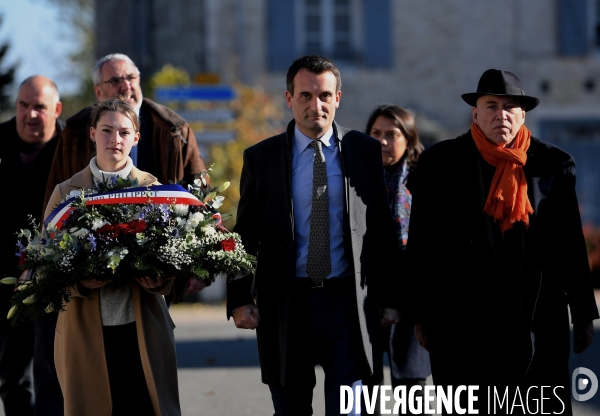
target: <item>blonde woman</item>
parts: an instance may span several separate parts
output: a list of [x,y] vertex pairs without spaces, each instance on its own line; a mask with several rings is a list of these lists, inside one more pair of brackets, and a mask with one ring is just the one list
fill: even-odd
[[[159,276],[132,279],[131,285],[114,288],[104,280],[91,280],[82,282],[72,289],[73,298],[59,315],[55,339],[55,360],[59,379],[64,396],[66,415],[180,415],[173,323],[163,296],[170,292],[172,280]],[[154,176],[135,167],[129,155],[131,150],[140,141],[139,124],[135,111],[124,101],[114,99],[95,103],[91,117],[90,140],[95,141],[96,153],[86,168],[56,186],[45,213],[46,218],[55,206],[74,190],[89,189],[98,183],[114,177],[137,179],[141,185],[159,184]]]

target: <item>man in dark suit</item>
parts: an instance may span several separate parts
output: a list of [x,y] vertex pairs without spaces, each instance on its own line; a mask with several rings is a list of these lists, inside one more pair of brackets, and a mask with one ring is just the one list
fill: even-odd
[[360,132],[343,128],[333,121],[341,96],[341,79],[339,71],[332,62],[320,56],[312,55],[298,58],[288,69],[286,101],[294,116],[285,132],[245,149],[240,188],[240,199],[235,231],[239,233],[248,252],[257,255],[257,268],[254,278],[257,302],[255,306],[252,291],[253,275],[228,282],[227,312],[239,328],[256,329],[263,382],[269,385],[276,415],[311,415],[315,365],[320,364],[325,372],[326,415],[340,414],[340,385],[359,385],[362,378],[372,373],[377,328],[397,322],[394,294],[386,264],[397,254],[398,246],[387,200],[379,142]]
[[433,381],[437,386],[480,385],[480,409],[486,409],[486,386],[496,387],[501,398],[506,390],[511,404],[519,392],[525,402],[528,387],[552,386],[544,391],[539,389],[531,391],[528,400],[544,400],[544,411],[570,415],[569,334],[568,307],[574,330],[574,352],[581,353],[590,345],[593,334],[592,321],[598,318],[575,189],[575,169],[573,157],[558,148],[533,137],[525,125],[525,115],[539,104],[539,99],[525,95],[519,77],[511,71],[491,69],[483,72],[476,92],[461,95],[472,108],[472,123],[469,131],[456,139],[439,142],[421,154],[416,171],[416,183],[411,214],[408,253],[413,263],[412,287],[407,288],[409,312],[416,312],[421,343],[429,348]]
[[[0,227],[0,277],[18,277],[21,273],[17,251],[17,233],[22,229],[31,228],[30,217],[41,224],[43,197],[49,171],[63,124],[59,119],[62,109],[56,84],[49,78],[37,75],[26,78],[19,87],[16,102],[16,116],[0,125],[0,178],[8,202],[4,206],[5,219]],[[6,416],[21,415],[63,415],[63,399],[54,364],[53,350],[55,329],[58,313],[50,313],[34,323],[25,323],[14,326],[5,318],[11,306],[10,299],[14,291],[14,285],[0,285],[0,394]]]

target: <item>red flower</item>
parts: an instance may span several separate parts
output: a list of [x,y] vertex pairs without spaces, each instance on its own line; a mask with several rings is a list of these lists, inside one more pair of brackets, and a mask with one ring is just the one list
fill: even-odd
[[106,224],[97,230],[97,235],[105,235],[110,237],[115,238],[122,234],[134,234],[142,232],[146,230],[147,226],[145,220],[134,220],[128,223],[123,223],[111,225],[112,224]]
[[117,238],[121,231],[121,227],[119,227],[123,224],[110,225],[112,224],[105,224],[97,230],[98,235],[103,235],[112,238]]
[[19,260],[19,266],[23,265],[26,261],[26,251],[24,250],[22,251],[20,251]]
[[230,239],[223,240],[218,243],[217,244],[218,248],[219,248],[224,251],[233,251],[235,248],[235,242],[233,238],[228,238]]
[[116,235],[118,235],[122,233],[127,233],[128,228],[128,224],[119,223],[119,224],[114,225]]
[[113,225],[109,224],[106,224],[104,225],[98,229],[97,228],[97,233],[100,235],[108,235],[115,234],[115,230]]
[[147,227],[145,220],[134,220],[126,224],[126,228],[124,229],[123,230],[125,234],[135,234],[140,233],[145,231]]

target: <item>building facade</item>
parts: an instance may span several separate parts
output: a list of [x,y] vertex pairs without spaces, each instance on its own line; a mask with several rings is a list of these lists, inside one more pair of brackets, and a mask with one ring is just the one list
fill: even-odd
[[286,70],[294,58],[309,53],[318,53],[332,58],[341,69],[343,83],[341,104],[336,117],[339,123],[362,131],[371,110],[380,103],[394,103],[413,110],[426,143],[453,137],[467,130],[471,121],[471,109],[459,98],[462,93],[474,91],[481,74],[488,68],[507,69],[519,73],[528,94],[540,97],[541,105],[527,115],[527,125],[537,137],[554,143],[575,155],[578,171],[578,188],[584,220],[600,224],[600,165],[596,162],[600,155],[600,0],[506,0],[499,2],[460,0],[431,1],[415,0],[129,0],[96,0],[97,56],[120,51],[131,56],[141,69],[143,78],[150,76],[166,63],[184,68],[191,74],[216,74],[221,83],[241,82],[248,85],[260,85],[268,92],[283,97]]

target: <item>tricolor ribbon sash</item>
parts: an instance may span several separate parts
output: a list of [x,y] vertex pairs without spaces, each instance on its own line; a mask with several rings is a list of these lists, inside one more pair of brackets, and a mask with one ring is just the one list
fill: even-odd
[[[109,204],[143,204],[147,203],[160,204],[180,204],[200,206],[206,206],[196,196],[185,190],[182,186],[174,184],[167,185],[157,185],[146,187],[140,187],[121,189],[109,192],[86,195],[86,205]],[[44,221],[44,227],[54,226],[60,230],[65,219],[69,216],[72,211],[72,206],[75,196],[63,202],[56,207]],[[217,226],[221,226],[221,215],[217,212],[211,216],[217,220]]]

